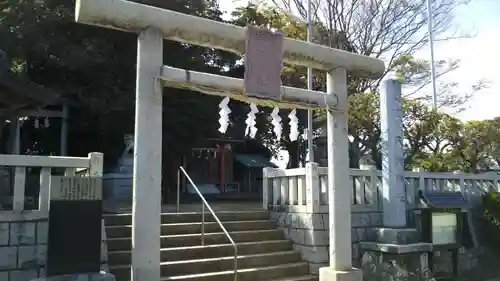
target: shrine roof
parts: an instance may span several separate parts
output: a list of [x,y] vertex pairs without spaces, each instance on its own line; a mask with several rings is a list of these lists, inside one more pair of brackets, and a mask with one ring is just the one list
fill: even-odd
[[11,71],[11,69],[4,65],[3,69],[0,69],[0,118],[7,118],[21,111],[28,110],[32,110],[49,105],[55,105],[61,102],[60,96],[53,92],[48,90],[37,84]]
[[458,209],[466,208],[470,208],[469,203],[464,197],[461,192],[455,192],[433,191],[427,191],[425,192],[421,192],[421,197],[424,202],[428,207],[437,208],[460,208]]

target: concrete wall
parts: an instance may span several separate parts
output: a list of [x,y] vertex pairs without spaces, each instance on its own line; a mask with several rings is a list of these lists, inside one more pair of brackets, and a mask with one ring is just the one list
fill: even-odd
[[[284,231],[286,237],[294,243],[294,248],[300,252],[304,260],[309,262],[310,266],[311,272],[316,274],[320,267],[328,266],[329,258],[329,236],[328,213],[310,213],[296,212],[292,211],[271,211],[271,218],[277,221],[278,227]],[[365,212],[358,212],[352,213],[352,254],[353,264],[356,268],[360,266],[361,254],[358,241],[367,240],[370,234],[370,228],[382,225],[382,220],[381,211],[367,211]]]
[[[270,211],[271,218],[277,222],[278,227],[284,231],[286,237],[292,241],[296,250],[300,252],[303,259],[309,262],[311,273],[317,274],[320,267],[328,266],[329,258],[329,246],[328,213],[308,213],[291,210],[280,210],[278,211]],[[374,241],[373,228],[382,226],[382,212],[373,210],[358,211],[352,213],[351,219],[352,223],[352,256],[353,266],[357,268],[361,268],[361,262],[363,254],[359,246],[359,241]],[[462,247],[459,250],[459,270],[461,274],[476,270],[480,265],[479,261],[483,252],[483,248],[481,247],[474,249],[466,249]]]
[[[48,218],[47,214],[26,211],[22,213],[5,212],[0,215],[0,281],[28,281],[37,277],[45,277],[45,271],[47,247],[48,223]],[[101,270],[107,270],[107,249],[105,232],[103,227],[101,251]]]

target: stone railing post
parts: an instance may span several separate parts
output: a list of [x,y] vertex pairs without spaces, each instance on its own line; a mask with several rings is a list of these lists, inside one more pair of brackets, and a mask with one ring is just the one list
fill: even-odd
[[103,153],[94,152],[87,154],[90,159],[89,176],[92,177],[102,177],[103,175],[103,166],[104,158]]
[[416,168],[412,169],[413,172],[417,172],[418,174],[418,181],[417,194],[418,192],[418,191],[422,191],[422,192],[426,190],[426,188],[425,169],[421,168]]
[[499,176],[495,170],[494,172],[490,172],[493,173],[492,182],[492,184],[489,189],[490,192],[498,192],[500,191],[499,184]]
[[273,194],[272,190],[270,190],[272,187],[270,179],[268,177],[269,173],[272,168],[266,167],[264,168],[263,169],[263,175],[262,179],[263,179],[262,183],[263,193],[262,191],[263,196],[262,201],[263,206],[262,204],[264,210],[268,210],[269,208],[269,203],[272,202],[272,194]]
[[306,208],[308,213],[315,213],[319,212],[320,202],[320,194],[319,189],[320,185],[319,176],[319,167],[318,163],[312,162],[306,163]]

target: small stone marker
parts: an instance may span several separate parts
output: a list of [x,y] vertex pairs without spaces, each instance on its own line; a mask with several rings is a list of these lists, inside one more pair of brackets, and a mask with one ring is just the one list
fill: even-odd
[[283,49],[284,35],[280,32],[248,25],[247,28],[246,51],[244,63],[245,67],[244,80],[244,86],[245,94],[249,96],[253,96],[267,99],[280,100],[281,77],[281,73],[283,65],[282,59],[283,55]]
[[74,177],[62,177],[52,176],[50,195],[49,223],[46,273],[48,277],[89,273],[100,273],[102,217],[102,178]]

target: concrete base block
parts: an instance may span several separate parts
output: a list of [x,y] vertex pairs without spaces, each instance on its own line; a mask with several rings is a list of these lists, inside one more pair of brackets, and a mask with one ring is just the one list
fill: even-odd
[[400,245],[417,243],[420,242],[420,237],[419,233],[417,229],[409,228],[402,229],[386,228],[375,228],[376,242],[388,244],[398,244]]
[[392,280],[419,281],[430,280],[431,274],[428,264],[428,257],[427,253],[411,252],[413,253],[399,254],[374,251],[368,251],[363,254],[361,269],[363,270],[363,276],[365,281],[383,281]]
[[103,272],[99,272],[101,273],[94,273],[78,274],[72,275],[56,276],[33,279],[30,281],[58,281],[62,280],[67,281],[114,281],[116,280],[114,275],[109,273]]
[[362,251],[372,251],[388,253],[399,254],[415,253],[426,252],[433,252],[433,244],[429,243],[417,243],[401,245],[395,244],[389,244],[374,242],[360,242],[359,244]]
[[354,268],[351,269],[353,270],[345,271],[337,271],[330,267],[324,267],[319,269],[319,281],[362,281],[363,279],[363,275],[361,270]]

